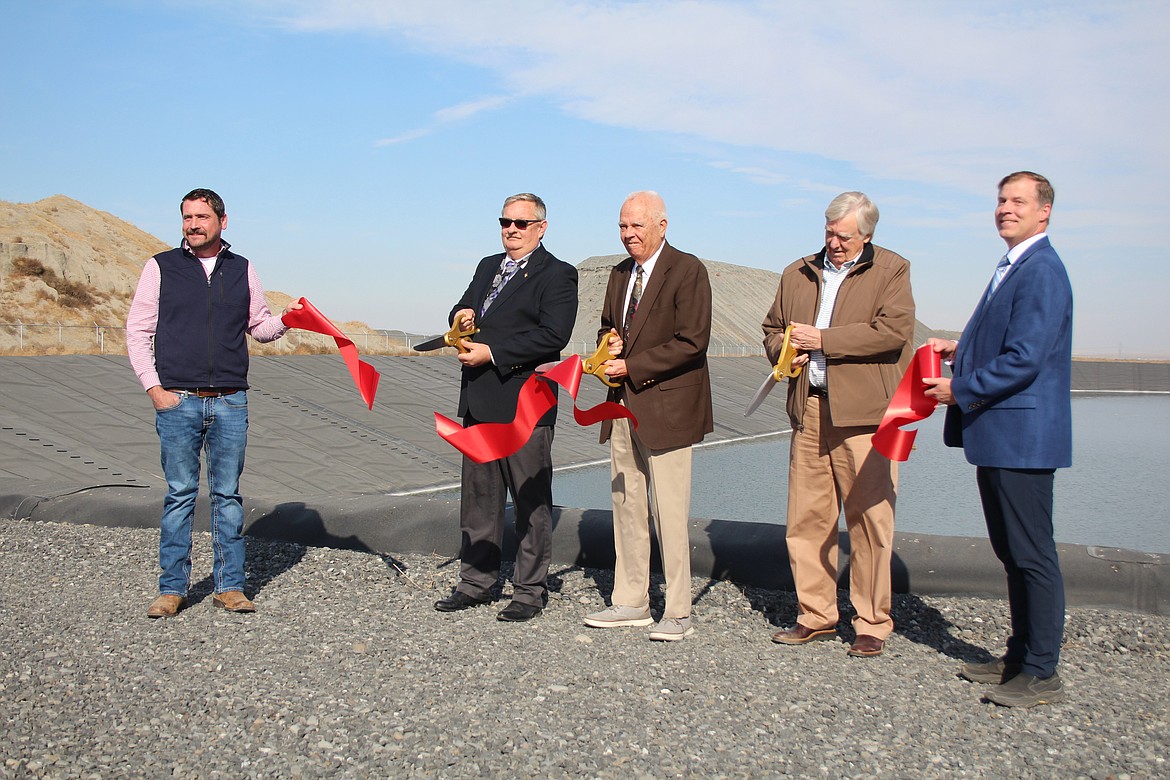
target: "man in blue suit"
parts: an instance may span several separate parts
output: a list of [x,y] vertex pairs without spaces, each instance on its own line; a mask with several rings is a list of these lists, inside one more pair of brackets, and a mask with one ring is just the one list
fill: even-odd
[[1066,270],[1046,234],[1054,196],[1051,184],[1041,175],[1026,171],[1010,174],[1000,182],[995,222],[1008,249],[958,342],[933,338],[927,343],[952,362],[952,379],[927,379],[927,395],[948,405],[943,438],[948,446],[962,447],[968,461],[977,467],[976,475],[990,541],[1007,574],[1011,632],[1004,657],[989,663],[964,663],[959,674],[972,682],[993,684],[985,698],[1002,706],[1028,707],[1063,700],[1063,686],[1057,671],[1064,626],[1064,589],[1052,528],[1054,469],[1071,466],[1071,356],[1072,292]]

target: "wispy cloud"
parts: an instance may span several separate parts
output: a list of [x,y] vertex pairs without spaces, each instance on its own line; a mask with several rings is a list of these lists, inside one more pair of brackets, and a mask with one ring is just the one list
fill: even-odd
[[428,136],[445,125],[466,120],[480,113],[501,108],[511,101],[511,97],[503,96],[492,96],[482,99],[463,103],[438,110],[433,115],[434,122],[424,127],[414,129],[397,135],[375,141],[374,146],[382,147],[400,144]]
[[740,165],[735,163],[723,160],[710,162],[711,167],[743,176],[754,182],[764,184],[780,184],[789,181],[789,177],[784,175],[761,167]]
[[428,136],[434,131],[434,126],[416,129],[391,137],[380,139],[374,142],[374,147],[382,147],[400,144]]
[[448,123],[466,120],[482,112],[501,108],[511,101],[511,97],[503,96],[492,96],[478,100],[463,103],[436,111],[435,116],[436,121],[440,123]]
[[[1161,179],[1170,166],[1166,145],[1149,143],[1148,130],[1170,121],[1168,102],[1151,98],[1149,87],[1170,77],[1160,32],[1170,26],[1170,5],[1156,2],[1040,2],[1009,10],[995,3],[805,4],[762,2],[610,2],[555,4],[535,0],[411,3],[352,0],[283,3],[266,0],[259,7],[301,30],[350,30],[395,36],[425,50],[480,65],[515,91],[539,94],[568,114],[605,125],[685,134],[735,147],[818,155],[851,163],[863,173],[986,191],[988,170],[1041,166],[1065,181],[1081,174],[1092,187],[1114,182],[1121,193],[1144,178]],[[442,125],[503,104],[503,98],[488,98],[437,112],[435,125],[380,141],[383,146],[416,138]],[[748,164],[739,173],[759,176]]]

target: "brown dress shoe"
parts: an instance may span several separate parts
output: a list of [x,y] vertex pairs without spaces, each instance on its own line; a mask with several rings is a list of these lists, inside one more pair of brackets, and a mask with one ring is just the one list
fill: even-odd
[[854,657],[873,657],[883,654],[885,641],[869,635],[858,634],[848,652],[848,655]]
[[244,594],[240,591],[229,591],[224,593],[216,594],[213,598],[213,602],[214,606],[233,612],[246,613],[256,612],[254,603],[246,598]]
[[800,645],[815,641],[831,640],[836,638],[836,628],[811,629],[798,623],[791,628],[782,630],[773,634],[772,642],[791,645]]
[[149,605],[146,615],[152,619],[173,617],[186,605],[186,599],[180,596],[173,594],[161,594]]

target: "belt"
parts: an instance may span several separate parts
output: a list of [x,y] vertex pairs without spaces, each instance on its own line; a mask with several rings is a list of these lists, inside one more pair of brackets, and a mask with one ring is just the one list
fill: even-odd
[[235,394],[240,391],[237,389],[223,389],[225,390],[203,388],[191,389],[173,389],[167,388],[168,392],[195,396],[200,398],[219,397]]
[[810,384],[808,392],[809,396],[813,396],[821,398],[828,398],[827,390],[814,386]]

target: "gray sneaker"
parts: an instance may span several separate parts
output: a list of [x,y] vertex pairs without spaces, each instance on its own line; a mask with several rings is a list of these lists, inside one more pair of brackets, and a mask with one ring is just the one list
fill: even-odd
[[657,641],[678,641],[694,632],[691,617],[679,618],[664,618],[649,632],[649,639]]
[[1022,672],[1009,680],[987,691],[984,698],[1000,706],[1029,708],[1037,705],[1050,704],[1062,701],[1064,697],[1063,685],[1058,673],[1046,678],[1038,678],[1033,675]]
[[1001,658],[990,662],[982,663],[964,663],[960,668],[958,673],[960,677],[975,683],[995,685],[1003,684],[1020,673],[1020,663],[1007,663]]
[[591,627],[600,628],[633,627],[649,626],[653,623],[649,607],[637,608],[618,605],[614,605],[601,611],[589,614],[584,619],[584,624]]

